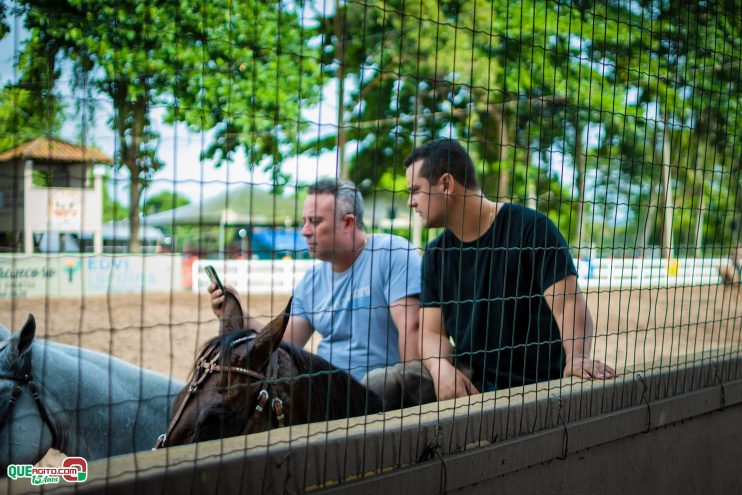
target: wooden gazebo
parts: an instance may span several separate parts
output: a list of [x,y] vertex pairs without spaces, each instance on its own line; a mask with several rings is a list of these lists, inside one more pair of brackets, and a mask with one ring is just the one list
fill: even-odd
[[93,233],[93,252],[102,253],[102,174],[95,172],[94,165],[114,163],[112,159],[97,148],[78,146],[56,138],[40,137],[12,149],[0,153],[0,251],[18,251],[22,240],[23,251],[28,254],[34,253],[34,234],[51,234],[76,233],[80,238],[85,233]]

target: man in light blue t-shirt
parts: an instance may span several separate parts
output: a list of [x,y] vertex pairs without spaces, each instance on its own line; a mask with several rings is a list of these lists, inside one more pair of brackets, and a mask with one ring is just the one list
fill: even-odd
[[420,257],[407,240],[386,234],[367,235],[359,249],[354,250],[355,259],[349,267],[342,271],[335,271],[331,262],[319,263],[309,270],[294,290],[291,314],[295,320],[288,323],[293,334],[289,337],[291,342],[301,345],[310,329],[318,331],[323,336],[317,348],[317,354],[339,368],[347,370],[360,382],[370,370],[398,364],[406,349],[408,358],[414,359],[417,354],[417,315],[411,313],[410,308],[416,307],[420,288]]
[[[322,261],[309,270],[294,290],[291,314],[283,341],[303,347],[316,330],[322,337],[316,353],[337,367],[344,370],[382,396],[389,408],[419,404],[436,400],[431,378],[419,361],[419,300],[421,277],[421,258],[414,246],[401,237],[384,234],[366,234],[364,230],[362,196],[352,181],[332,178],[320,180],[309,189],[303,208],[301,233],[305,238],[312,256]],[[217,313],[223,300],[220,292],[210,287],[213,307]]]

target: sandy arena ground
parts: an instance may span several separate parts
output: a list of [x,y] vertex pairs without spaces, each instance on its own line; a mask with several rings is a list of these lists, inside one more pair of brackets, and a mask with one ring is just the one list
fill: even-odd
[[[192,366],[198,348],[207,340],[217,334],[218,324],[210,309],[207,296],[184,292],[167,294],[92,296],[82,298],[28,299],[5,301],[0,305],[0,322],[8,328],[19,329],[28,313],[34,313],[37,323],[37,338],[47,338],[112,354],[137,365],[185,379]],[[619,368],[642,362],[657,362],[663,357],[683,355],[692,350],[721,349],[727,351],[739,350],[742,337],[742,288],[715,285],[697,287],[587,292],[589,308],[595,320],[595,356]],[[288,296],[243,296],[242,305],[253,315],[267,322],[284,308]]]
[[[3,301],[0,307],[0,323],[11,329],[19,329],[28,313],[33,313],[37,321],[37,338],[47,338],[112,354],[139,366],[148,368],[183,379],[187,377],[198,349],[205,341],[217,334],[218,324],[210,309],[207,296],[183,292],[167,294],[93,296],[82,298],[30,299]],[[742,338],[742,288],[714,285],[697,287],[611,291],[595,291],[587,294],[589,308],[596,322],[594,355],[620,370],[628,366],[645,362],[656,363],[668,356],[681,356],[693,351],[717,349],[720,354],[740,351]],[[253,315],[266,321],[282,310],[288,300],[288,296],[252,296],[242,299],[243,306]],[[41,462],[47,465],[58,465],[58,457],[47,457]]]

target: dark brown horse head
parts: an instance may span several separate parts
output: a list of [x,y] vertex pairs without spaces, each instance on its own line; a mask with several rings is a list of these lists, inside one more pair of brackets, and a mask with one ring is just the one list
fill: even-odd
[[173,409],[175,413],[164,441],[158,441],[157,446],[171,446],[268,430],[275,427],[344,418],[379,412],[384,408],[381,399],[353,379],[349,374],[334,367],[322,359],[295,347],[280,343],[288,322],[289,307],[259,332],[241,329],[219,335],[205,345],[197,361],[189,382],[176,399]]
[[226,318],[229,300],[229,296],[225,303],[220,334],[205,344],[200,353],[188,383],[176,398],[173,408],[175,413],[165,440],[165,445],[170,446],[241,434],[251,417],[256,416],[250,425],[257,431],[271,429],[271,419],[265,410],[255,415],[255,409],[260,401],[259,395],[270,379],[270,373],[289,373],[284,359],[279,365],[277,357],[273,359],[278,365],[268,370],[271,359],[278,350],[289,319],[290,300],[285,311],[258,332],[254,330],[235,329],[236,318]]

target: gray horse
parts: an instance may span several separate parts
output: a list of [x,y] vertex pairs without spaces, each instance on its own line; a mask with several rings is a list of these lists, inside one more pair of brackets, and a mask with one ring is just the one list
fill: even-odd
[[72,456],[80,456],[90,460],[152,448],[159,434],[166,430],[172,401],[185,384],[154,372],[142,369],[106,354],[43,340],[34,341],[35,322],[31,314],[20,331],[12,334],[0,324],[0,474],[4,475],[8,464],[36,463],[52,447]]

